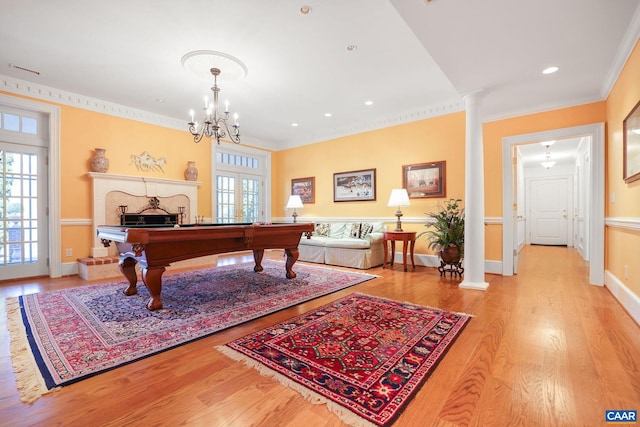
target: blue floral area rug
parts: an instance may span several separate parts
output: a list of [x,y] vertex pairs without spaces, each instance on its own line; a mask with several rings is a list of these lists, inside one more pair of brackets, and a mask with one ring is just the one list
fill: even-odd
[[145,286],[138,286],[138,295],[128,297],[123,294],[126,280],[21,296],[7,299],[8,324],[11,337],[12,362],[23,402],[32,402],[49,391],[116,367],[189,342],[239,324],[372,279],[378,276],[361,273],[299,264],[295,264],[296,278],[286,279],[284,262],[264,260],[264,271],[259,273],[253,271],[254,262],[165,275],[163,279],[163,309],[151,312],[144,307],[149,296]]

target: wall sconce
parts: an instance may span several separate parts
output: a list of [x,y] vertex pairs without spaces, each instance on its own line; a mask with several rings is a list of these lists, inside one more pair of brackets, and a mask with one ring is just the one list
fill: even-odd
[[392,191],[388,203],[388,207],[397,207],[397,210],[395,214],[397,218],[397,222],[395,231],[403,231],[401,227],[401,222],[400,217],[403,215],[401,211],[400,207],[405,206],[409,206],[410,202],[408,194],[406,189],[402,188],[403,189],[392,189]]
[[300,196],[298,195],[291,195],[288,200],[286,207],[286,209],[293,209],[293,222],[296,223],[297,221],[297,217],[298,215],[296,209],[298,209],[303,208],[303,204]]

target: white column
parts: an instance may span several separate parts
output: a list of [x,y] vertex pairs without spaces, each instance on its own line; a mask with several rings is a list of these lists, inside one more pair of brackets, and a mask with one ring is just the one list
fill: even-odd
[[459,286],[463,288],[485,290],[490,286],[485,280],[485,256],[484,191],[484,171],[483,152],[482,121],[480,115],[480,92],[474,92],[464,96],[466,112],[465,176],[465,234],[464,257],[464,279]]

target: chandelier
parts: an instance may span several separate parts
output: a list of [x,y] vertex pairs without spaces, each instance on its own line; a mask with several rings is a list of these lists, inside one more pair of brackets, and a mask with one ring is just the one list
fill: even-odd
[[229,118],[229,102],[225,100],[225,112],[219,113],[219,103],[218,98],[220,89],[217,85],[217,77],[222,71],[215,67],[210,69],[210,73],[213,75],[214,83],[210,90],[214,93],[212,103],[206,95],[204,98],[204,117],[202,123],[195,121],[194,110],[190,110],[191,121],[188,124],[188,130],[194,137],[194,142],[197,143],[201,141],[203,137],[211,138],[215,138],[219,145],[221,140],[227,138],[236,144],[240,144],[240,135],[238,117],[237,112],[233,116],[233,123],[231,124]]
[[544,161],[540,163],[541,165],[542,166],[548,170],[555,165],[555,161],[551,160],[550,146],[554,144],[556,140],[552,140],[550,141],[544,141],[540,143],[542,145],[546,147],[546,152]]

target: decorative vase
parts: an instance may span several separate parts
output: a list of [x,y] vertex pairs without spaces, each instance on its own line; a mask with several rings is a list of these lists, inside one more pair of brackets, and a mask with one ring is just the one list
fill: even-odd
[[91,170],[94,172],[107,173],[109,166],[109,159],[105,157],[105,149],[99,148],[95,148],[96,155],[92,159],[91,166]]
[[187,164],[187,168],[186,168],[184,173],[185,177],[185,179],[189,181],[193,181],[197,180],[198,175],[198,171],[196,167],[195,166],[195,161],[188,161]]
[[440,254],[441,258],[445,263],[452,264],[460,262],[461,256],[460,249],[457,245],[453,244],[449,244],[449,245],[441,249]]

